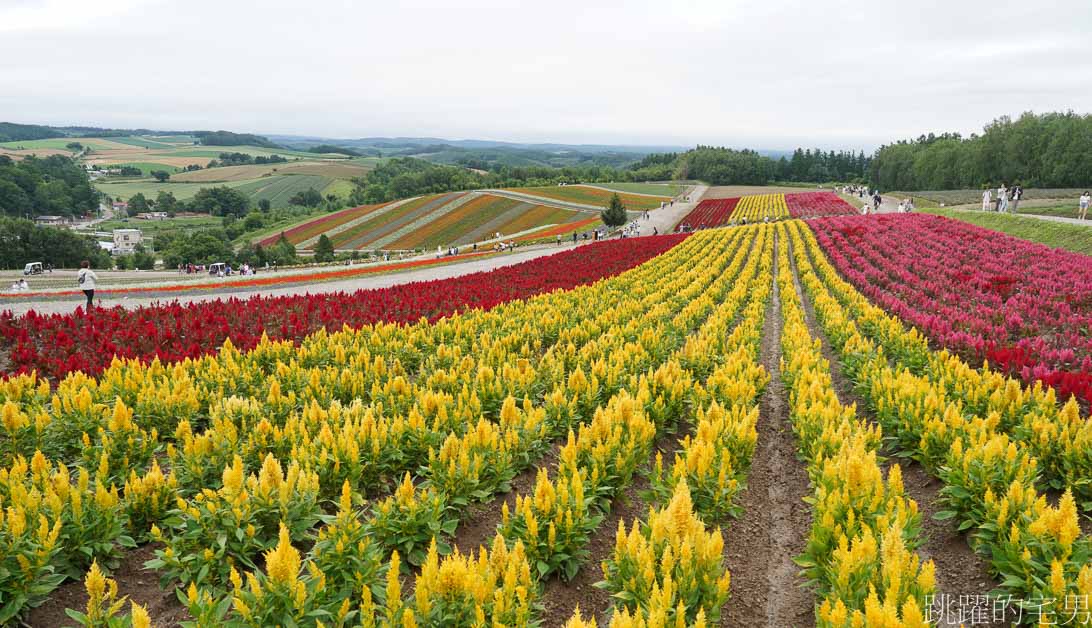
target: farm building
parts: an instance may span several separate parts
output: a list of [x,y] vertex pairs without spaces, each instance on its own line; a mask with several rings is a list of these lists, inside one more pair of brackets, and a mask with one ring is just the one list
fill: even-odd
[[113,236],[113,252],[116,254],[126,254],[134,252],[135,248],[139,245],[143,243],[143,233],[138,229],[115,229],[112,234]]
[[35,218],[36,225],[50,225],[55,226],[64,224],[68,221],[64,217],[56,215],[41,215]]

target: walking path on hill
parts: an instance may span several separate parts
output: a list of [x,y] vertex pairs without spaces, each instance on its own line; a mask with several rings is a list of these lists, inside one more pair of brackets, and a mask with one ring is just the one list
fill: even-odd
[[[1023,218],[1029,218],[1058,223],[1092,227],[1092,219],[1081,220],[1076,218],[1071,218],[1059,216],[1054,216],[1026,213],[1015,213],[1007,212],[1002,215],[1013,216]],[[951,206],[943,209],[969,213],[997,214],[995,212],[984,212],[976,206]]]
[[656,229],[659,234],[671,233],[682,219],[691,212],[702,199],[708,189],[706,185],[698,185],[691,188],[688,195],[684,195],[683,198],[689,198],[690,202],[682,202],[676,201],[673,205],[669,205],[662,209],[649,210],[649,220],[638,218],[639,236],[652,235]]
[[[379,275],[366,275],[349,279],[295,285],[245,288],[192,295],[165,294],[157,297],[140,297],[128,298],[122,295],[104,297],[96,300],[97,305],[104,307],[121,306],[129,310],[158,303],[178,302],[183,304],[233,298],[245,299],[254,296],[284,296],[341,292],[351,292],[363,289],[383,288],[406,283],[443,279],[505,267],[574,248],[573,244],[565,242],[562,246],[552,245],[541,245],[519,248],[515,252],[457,263],[453,263]],[[7,304],[0,303],[0,309],[10,310],[16,315],[22,315],[33,309],[39,314],[70,313],[85,302],[82,294],[61,300],[29,301]],[[102,284],[101,289],[109,290],[109,284]]]

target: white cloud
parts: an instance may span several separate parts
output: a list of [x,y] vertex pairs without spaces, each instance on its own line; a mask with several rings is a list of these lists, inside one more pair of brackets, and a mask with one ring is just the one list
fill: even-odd
[[782,148],[803,144],[862,147],[930,131],[976,131],[996,116],[1030,110],[1089,110],[1092,91],[1092,13],[1086,0],[1062,0],[1018,5],[981,0],[870,0],[639,2],[576,1],[366,2],[319,0],[306,3],[191,0],[182,4],[131,0],[97,2],[0,0],[0,118],[29,122],[177,128],[228,128],[241,131],[339,136],[422,135],[542,141],[652,143],[717,143]]

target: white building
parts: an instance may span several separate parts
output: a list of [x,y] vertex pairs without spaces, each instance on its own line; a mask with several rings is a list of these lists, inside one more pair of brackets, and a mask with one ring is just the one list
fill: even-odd
[[113,252],[116,254],[126,254],[133,253],[138,245],[143,244],[143,237],[142,232],[138,229],[116,229],[112,231],[113,239]]

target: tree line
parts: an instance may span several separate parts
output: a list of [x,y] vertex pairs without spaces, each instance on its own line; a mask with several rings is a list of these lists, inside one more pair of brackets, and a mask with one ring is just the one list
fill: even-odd
[[1029,112],[1014,120],[1006,115],[985,126],[983,133],[964,137],[957,133],[930,134],[882,146],[870,163],[869,179],[873,186],[887,190],[939,190],[990,187],[1003,183],[1046,188],[1084,187],[1092,183],[1092,115],[1080,115],[1072,112],[1037,114]]
[[92,187],[85,171],[70,158],[60,155],[53,155],[43,158],[27,157],[17,162],[6,156],[0,155],[0,214],[18,217],[33,218],[39,215],[56,215],[72,217],[96,212],[101,195]]

